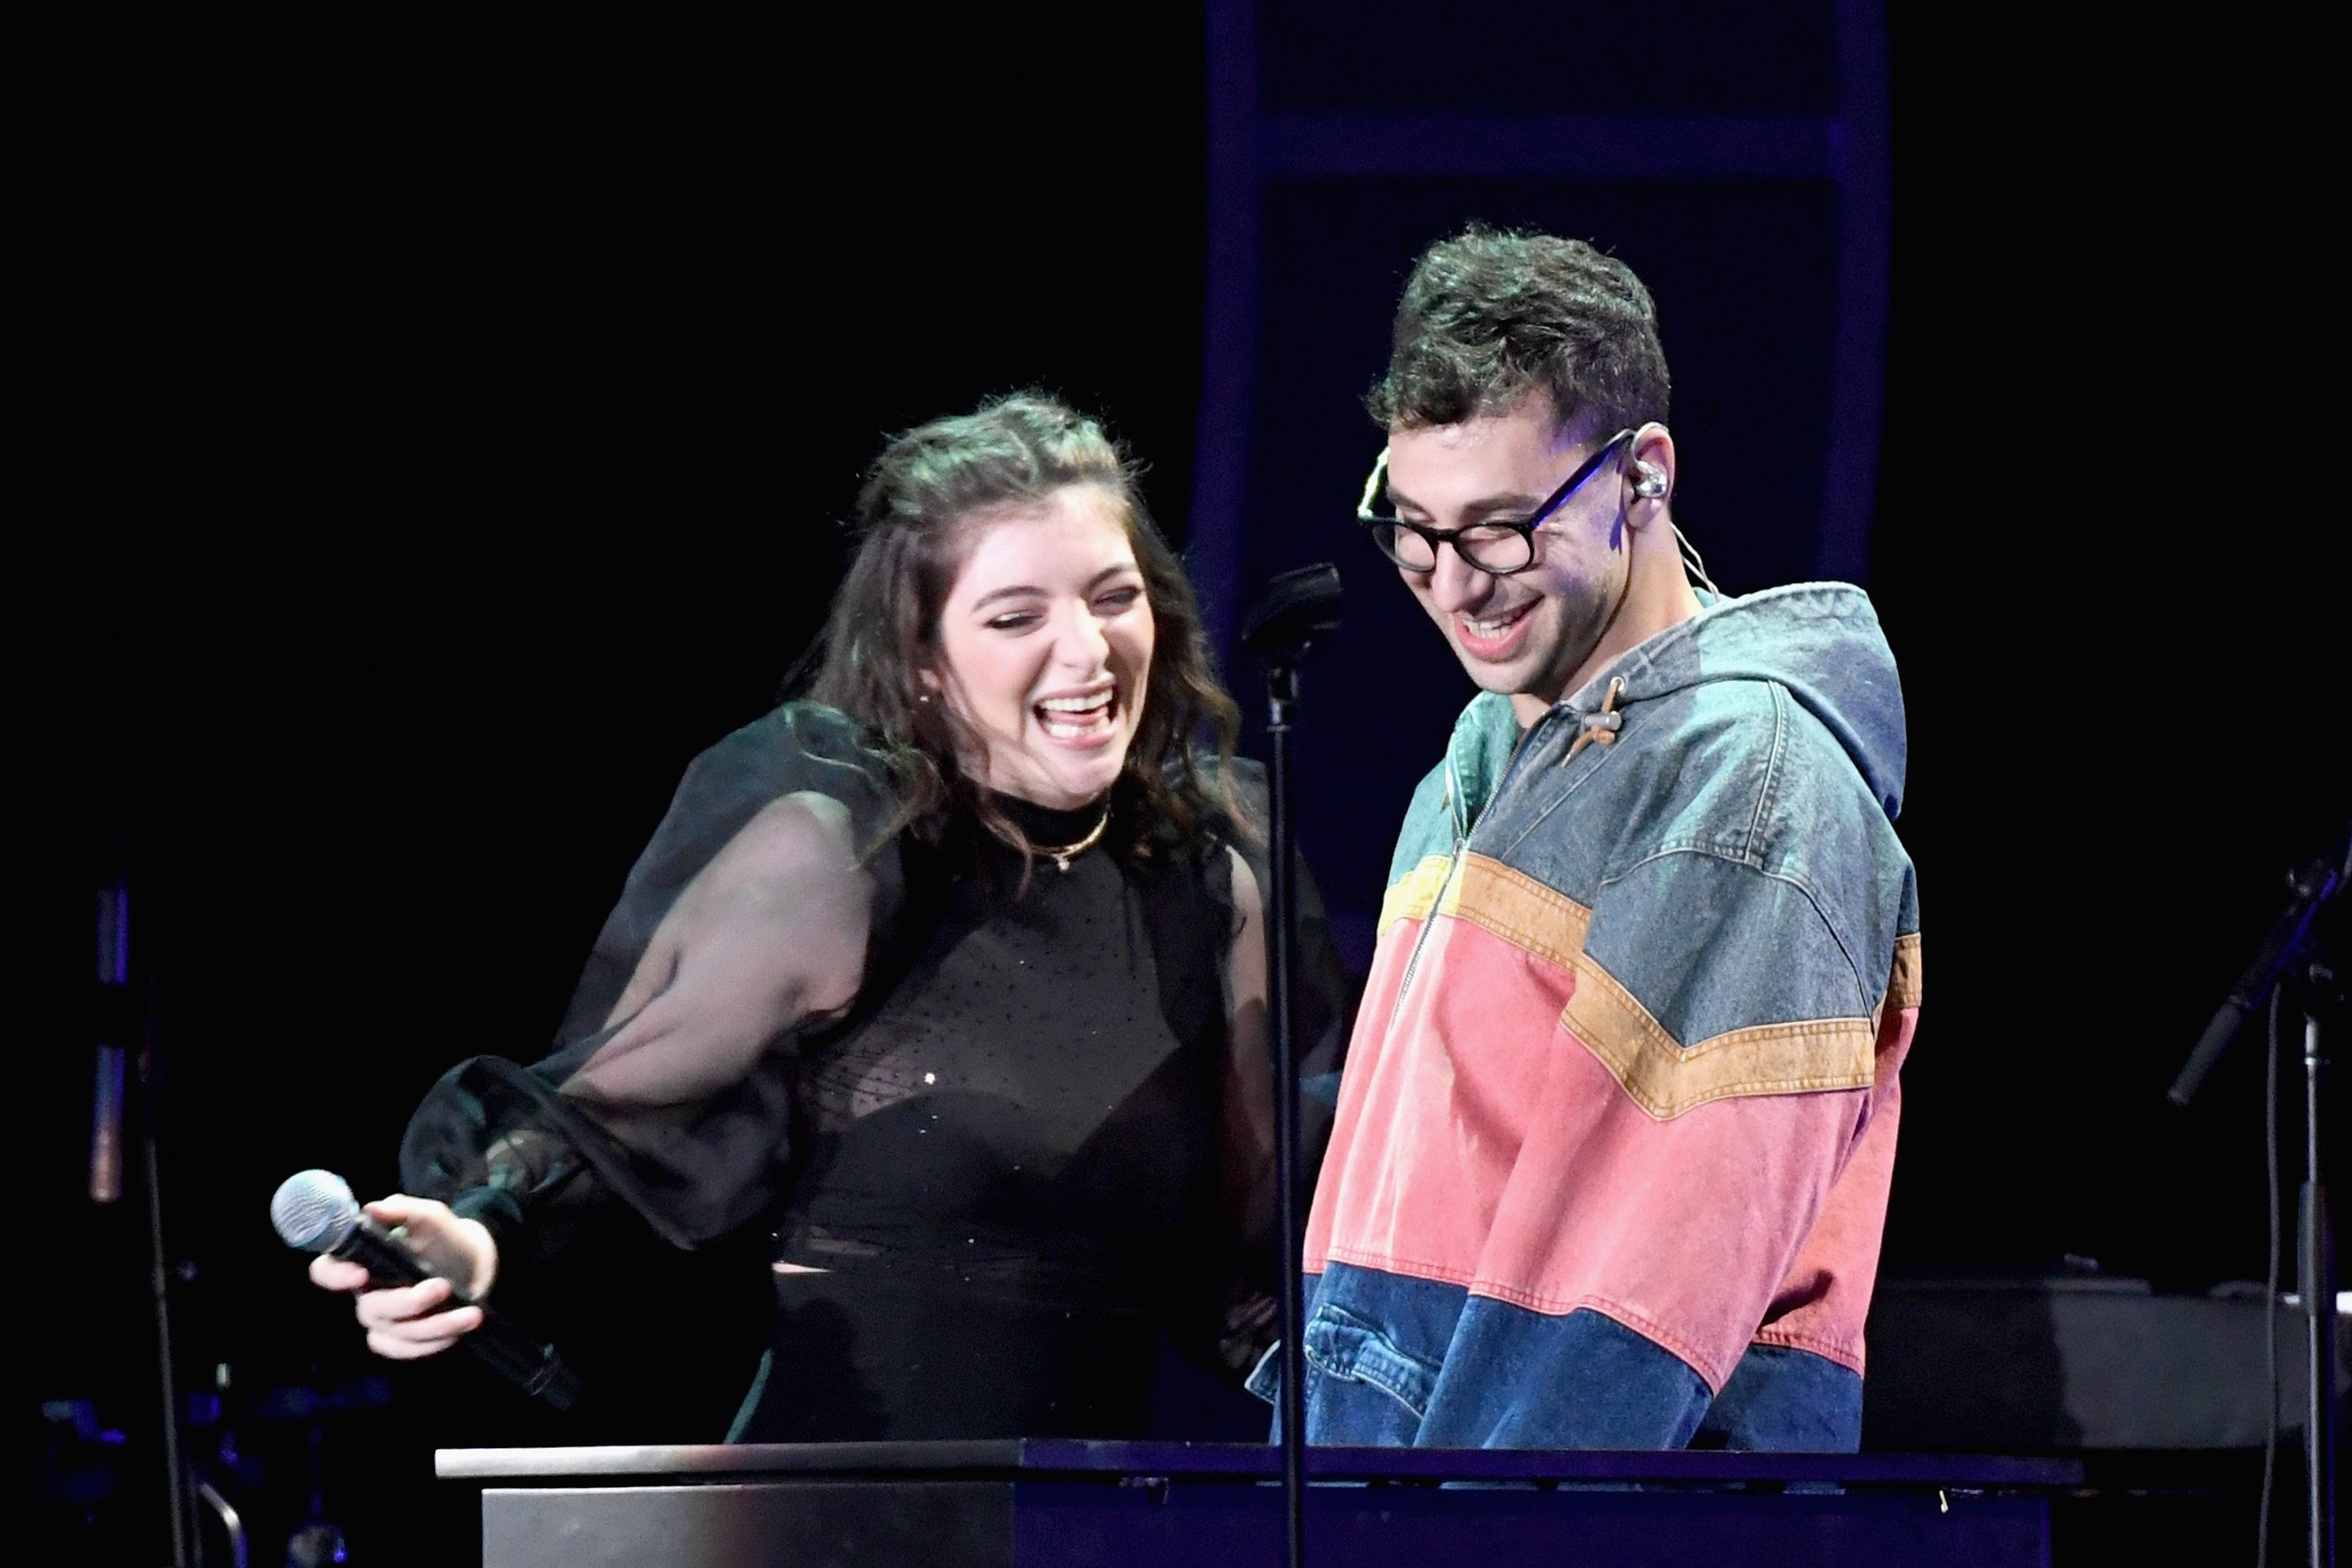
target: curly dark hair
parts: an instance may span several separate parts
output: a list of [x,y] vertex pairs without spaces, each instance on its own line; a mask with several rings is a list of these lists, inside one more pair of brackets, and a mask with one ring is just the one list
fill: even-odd
[[[1149,516],[1138,483],[1139,468],[1095,420],[1041,393],[1027,392],[990,399],[971,414],[935,420],[891,437],[868,470],[857,500],[855,554],[832,606],[807,694],[864,723],[878,739],[900,784],[905,803],[891,832],[907,826],[936,841],[961,817],[1031,855],[1034,847],[960,762],[983,749],[946,702],[919,700],[919,673],[938,661],[940,616],[964,557],[969,523],[1004,506],[1039,503],[1066,486],[1097,486],[1116,500],[1143,577],[1155,626],[1155,646],[1137,731],[1115,789],[1124,820],[1116,842],[1140,858],[1161,847],[1201,847],[1217,820],[1248,829],[1227,782],[1240,714],[1217,680],[1193,592],[1178,559]],[[1195,749],[1203,734],[1213,739],[1218,763],[1212,770]]]
[[1603,433],[1667,419],[1670,384],[1651,295],[1629,268],[1582,241],[1528,232],[1498,231],[1475,225],[1428,247],[1416,261],[1403,290],[1394,322],[1389,366],[1366,397],[1367,411],[1384,430],[1443,426],[1510,410],[1533,390],[1548,393],[1561,426],[1588,418]]

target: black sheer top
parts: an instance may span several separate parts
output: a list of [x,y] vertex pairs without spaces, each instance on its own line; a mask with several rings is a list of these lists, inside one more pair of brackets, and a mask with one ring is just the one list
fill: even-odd
[[[402,1159],[404,1185],[481,1218],[500,1239],[501,1270],[520,1269],[593,1210],[624,1204],[677,1246],[698,1247],[760,1225],[771,1234],[777,1309],[773,1346],[735,1434],[757,1441],[1133,1433],[1140,1429],[1159,1334],[1228,1369],[1244,1365],[1265,1338],[1260,1293],[1271,1290],[1271,1101],[1264,1015],[1264,855],[1255,834],[1226,826],[1198,850],[1138,852],[1132,805],[1118,794],[1071,814],[998,799],[1035,845],[1073,845],[1108,819],[1099,842],[1066,860],[1025,857],[974,827],[934,844],[898,831],[887,772],[856,726],[828,709],[791,703],[698,758],[598,941],[553,1055],[531,1068],[479,1057],[445,1077],[413,1120]],[[753,963],[842,938],[831,900],[854,877],[865,921],[859,983],[846,999],[762,992]],[[1303,900],[1301,1061],[1328,1100],[1342,1035],[1337,966],[1309,889]],[[859,854],[814,879],[777,803],[813,800]]]

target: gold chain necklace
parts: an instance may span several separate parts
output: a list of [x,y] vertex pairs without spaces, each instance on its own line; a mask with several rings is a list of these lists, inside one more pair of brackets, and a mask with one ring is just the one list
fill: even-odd
[[1060,872],[1066,874],[1073,858],[1091,847],[1101,839],[1107,828],[1110,816],[1110,808],[1107,805],[1103,815],[1095,826],[1081,839],[1065,846],[1031,845],[1033,851],[1052,859]]

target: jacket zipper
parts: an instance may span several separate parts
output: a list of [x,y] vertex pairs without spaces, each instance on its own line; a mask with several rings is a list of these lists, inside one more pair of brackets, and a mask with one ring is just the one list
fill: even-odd
[[[1413,950],[1404,956],[1404,978],[1397,981],[1397,1000],[1388,1007],[1388,1028],[1395,1030],[1399,1013],[1404,1013],[1404,999],[1413,992],[1413,972],[1421,968],[1421,951],[1437,922],[1437,913],[1463,873],[1463,853],[1470,845],[1470,828],[1460,775],[1454,769],[1454,748],[1446,748],[1446,796],[1454,809],[1454,857],[1446,865],[1446,879],[1437,884],[1437,897],[1413,936]],[[1550,721],[1551,715],[1544,715],[1528,727],[1510,752],[1510,761],[1503,764],[1503,774],[1486,803],[1489,812],[1503,795],[1537,731]]]
[[1461,874],[1463,847],[1466,839],[1457,838],[1447,874],[1411,951],[1388,1025],[1392,1031],[1410,990],[1423,950],[1434,925],[1438,909]]
[[[1423,952],[1446,895],[1462,877],[1468,834],[1466,810],[1450,744],[1446,759],[1448,791],[1456,830],[1448,871],[1411,950],[1389,1021],[1389,1028],[1392,1031],[1412,984]],[[1523,732],[1486,808],[1491,810],[1511,781],[1520,758],[1529,750],[1537,731],[1550,721],[1549,712]]]

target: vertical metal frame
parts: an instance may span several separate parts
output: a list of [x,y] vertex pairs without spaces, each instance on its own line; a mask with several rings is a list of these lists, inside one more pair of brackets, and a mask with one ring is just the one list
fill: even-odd
[[1206,0],[1208,247],[1203,354],[1188,555],[1213,647],[1230,655],[1238,610],[1261,302],[1259,255],[1264,190],[1268,180],[1410,174],[1474,178],[1493,175],[1644,178],[1829,177],[1837,188],[1836,279],[1822,508],[1812,560],[1816,576],[1867,582],[1883,403],[1891,246],[1890,93],[1884,0],[1832,0],[1839,106],[1834,115],[1411,115],[1368,111],[1269,116],[1264,110],[1256,0]]
[[1840,108],[1832,128],[1832,172],[1838,190],[1836,324],[1832,355],[1822,521],[1815,558],[1815,576],[1860,584],[1867,580],[1884,398],[1885,355],[1891,256],[1891,122],[1888,51],[1883,0],[1836,0],[1835,36]]
[[1255,0],[1206,0],[1207,145],[1207,258],[1202,361],[1188,557],[1211,648],[1227,660],[1235,645],[1242,552],[1243,509],[1251,445],[1258,324],[1261,181],[1258,27]]

